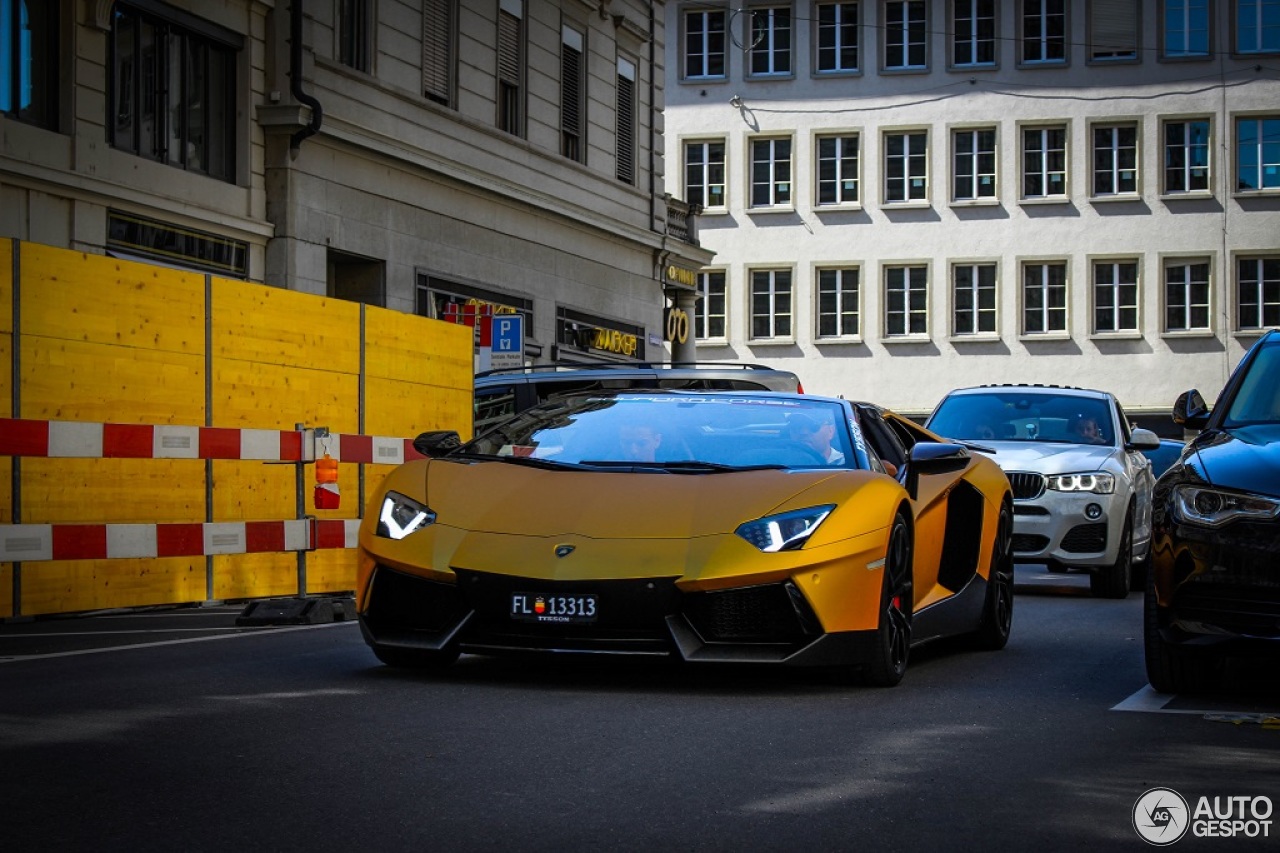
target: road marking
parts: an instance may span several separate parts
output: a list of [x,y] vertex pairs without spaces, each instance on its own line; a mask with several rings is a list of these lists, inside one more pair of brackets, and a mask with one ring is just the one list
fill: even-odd
[[1243,723],[1260,724],[1267,728],[1277,727],[1280,723],[1280,713],[1270,712],[1245,712],[1220,709],[1170,708],[1166,706],[1181,696],[1157,693],[1150,685],[1147,685],[1110,709],[1114,711],[1196,715],[1213,722]]
[[[349,621],[282,627],[273,627],[268,630],[262,629],[240,629],[234,633],[143,643],[51,653],[0,657],[0,664],[13,663],[23,661],[48,659],[141,649],[254,636],[260,636],[264,633],[278,633],[356,625],[355,620]],[[49,637],[58,635],[42,634],[33,636]],[[171,633],[161,629],[152,633]],[[114,633],[138,633],[136,632],[110,632]]]

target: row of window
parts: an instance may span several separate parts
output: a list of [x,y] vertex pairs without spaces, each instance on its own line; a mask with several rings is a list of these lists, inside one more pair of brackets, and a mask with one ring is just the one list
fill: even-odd
[[[243,36],[158,4],[116,2],[111,11],[108,137],[112,147],[179,168],[230,182],[236,181],[237,63],[244,46]],[[60,92],[58,3],[49,0],[0,0],[0,113],[31,124],[57,130]],[[495,126],[521,138],[526,134],[526,47],[525,0],[497,0]],[[423,0],[423,96],[428,100],[454,107],[457,72],[458,0]],[[587,70],[585,61],[586,31],[565,23],[561,33],[560,155],[586,163]],[[617,180],[635,184],[637,156],[638,63],[619,52],[616,69],[615,163]],[[337,1],[337,60],[366,74],[373,71],[375,23],[373,0]]]
[[[1088,195],[1096,199],[1138,197],[1142,191],[1142,120],[1095,120],[1088,125],[1089,156]],[[1209,116],[1160,120],[1160,192],[1166,196],[1211,194],[1215,125]],[[1068,122],[1021,124],[1018,129],[1020,180],[1018,199],[1025,201],[1067,200],[1070,195]],[[927,204],[931,196],[929,128],[881,130],[880,195],[883,205]],[[812,151],[814,206],[857,206],[863,204],[863,134],[853,131],[814,133]],[[995,125],[958,127],[950,129],[950,201],[995,203],[999,199],[998,130]],[[1280,191],[1280,115],[1234,116],[1234,188],[1237,192]],[[792,208],[797,167],[795,140],[790,136],[760,136],[748,138],[748,209]],[[684,200],[712,211],[728,209],[726,143],[724,139],[684,141]]]
[[[1030,338],[1067,336],[1072,290],[1067,259],[1036,259],[1018,264],[1018,335]],[[1208,257],[1164,258],[1160,279],[1163,334],[1209,334],[1213,333],[1212,262]],[[1089,303],[1091,335],[1140,335],[1141,265],[1137,258],[1109,258],[1090,261]],[[1001,335],[998,306],[999,263],[965,261],[948,264],[949,334],[954,339],[989,339]],[[922,262],[882,263],[879,284],[881,334],[885,341],[929,339],[930,264]],[[867,335],[863,313],[863,268],[859,265],[816,267],[809,288],[813,294],[814,341],[862,341]],[[746,269],[747,333],[751,341],[794,340],[798,285],[792,268],[759,267]],[[1232,322],[1235,332],[1248,332],[1280,326],[1280,256],[1238,256],[1233,263]],[[705,270],[699,276],[695,328],[697,339],[707,343],[727,339],[730,301],[726,270]]]
[[[999,67],[1004,44],[1011,41],[1019,67],[1066,66],[1074,46],[1070,41],[1072,4],[1067,0],[1013,0],[1016,32],[1010,36],[1001,32],[1000,0],[951,0],[946,4],[920,0],[850,0],[818,3],[767,3],[732,8],[712,2],[691,3],[681,12],[682,79],[695,83],[729,78],[729,57],[743,51],[746,79],[794,76],[797,24],[808,24],[812,47],[812,71],[817,76],[861,73],[864,69],[867,32],[878,33],[879,68],[889,72],[923,72],[931,69],[930,47],[935,30],[945,33],[948,68],[967,71]],[[1087,0],[1082,4],[1085,17],[1085,58],[1094,63],[1139,62],[1142,56],[1142,0]],[[1180,60],[1209,59],[1217,52],[1212,0],[1162,0],[1159,4],[1159,57]],[[1230,52],[1243,57],[1280,52],[1280,0],[1231,0]]]

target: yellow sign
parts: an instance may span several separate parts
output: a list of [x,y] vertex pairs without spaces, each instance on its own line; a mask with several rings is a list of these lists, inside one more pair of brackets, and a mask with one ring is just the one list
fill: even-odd
[[675,307],[666,309],[666,320],[665,324],[666,340],[682,344],[687,342],[689,335],[690,319],[688,313],[682,309]]
[[626,334],[616,330],[596,328],[591,343],[591,347],[611,352],[631,356],[636,354],[638,347],[638,339],[636,335]]
[[666,269],[666,277],[668,281],[678,283],[692,288],[697,286],[697,272],[673,265],[669,265]]

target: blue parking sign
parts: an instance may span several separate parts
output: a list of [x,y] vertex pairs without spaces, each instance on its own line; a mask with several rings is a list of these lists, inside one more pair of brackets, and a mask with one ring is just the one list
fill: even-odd
[[493,369],[523,366],[524,317],[520,314],[498,314],[493,316],[490,361]]

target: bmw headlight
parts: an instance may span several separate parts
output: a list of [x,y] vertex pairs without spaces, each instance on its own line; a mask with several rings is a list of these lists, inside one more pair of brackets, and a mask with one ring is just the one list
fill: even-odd
[[1181,485],[1174,488],[1171,505],[1175,515],[1180,521],[1212,527],[1220,527],[1238,519],[1268,520],[1280,516],[1280,500],[1233,493],[1191,485]]
[[1046,487],[1051,490],[1066,492],[1085,492],[1099,494],[1113,494],[1115,486],[1115,479],[1113,474],[1097,472],[1091,473],[1075,473],[1046,476]]
[[741,524],[735,532],[744,539],[764,552],[774,552],[798,549],[803,546],[820,525],[834,509],[834,505],[824,505],[765,517]]
[[421,503],[395,491],[388,491],[383,500],[379,515],[376,534],[381,537],[399,540],[435,522],[436,513]]

